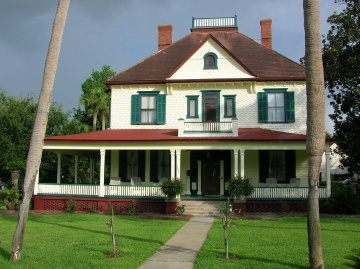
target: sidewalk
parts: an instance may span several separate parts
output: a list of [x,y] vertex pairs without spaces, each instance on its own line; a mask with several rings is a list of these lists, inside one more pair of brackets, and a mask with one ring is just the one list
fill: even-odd
[[208,217],[194,217],[185,225],[168,241],[153,255],[138,268],[141,269],[192,269],[198,252],[201,248],[206,239],[209,230],[213,223],[214,218]]

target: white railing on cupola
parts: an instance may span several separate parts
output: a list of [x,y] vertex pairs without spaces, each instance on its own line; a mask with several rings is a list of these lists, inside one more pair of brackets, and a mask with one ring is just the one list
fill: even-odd
[[192,18],[192,28],[208,28],[227,27],[237,27],[237,17],[236,15],[233,17],[228,17],[208,18]]

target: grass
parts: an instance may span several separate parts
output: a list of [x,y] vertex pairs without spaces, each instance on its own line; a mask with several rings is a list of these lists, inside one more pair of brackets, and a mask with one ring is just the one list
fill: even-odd
[[[222,224],[220,220],[216,220],[210,231],[207,239],[195,263],[195,269],[210,268],[214,269],[221,268],[247,269],[292,268],[304,269],[309,268],[308,258],[306,218],[286,218],[263,220],[233,220],[231,224],[235,225],[229,229],[229,259],[225,259],[224,244]],[[360,219],[343,218],[321,219],[323,251],[325,266],[328,269],[348,268],[343,265],[345,261],[344,256],[351,253],[351,249],[359,248],[360,236]]]
[[137,268],[175,233],[180,228],[187,222],[176,220],[163,220],[141,219],[135,216],[115,216],[115,224],[114,229],[120,254],[118,258],[106,258],[112,252],[111,235],[106,222],[110,221],[111,216],[98,214],[56,214],[52,215],[45,215],[29,216],[21,261],[14,263],[9,261],[10,256],[12,239],[18,217],[10,216],[0,216],[0,223],[1,230],[0,239],[0,268],[12,269],[29,268],[50,268],[54,269],[61,268],[71,268],[75,269],[86,268]]

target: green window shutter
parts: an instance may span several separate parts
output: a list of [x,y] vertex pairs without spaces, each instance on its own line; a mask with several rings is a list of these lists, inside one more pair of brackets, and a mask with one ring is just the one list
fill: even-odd
[[288,150],[286,151],[285,152],[285,159],[286,173],[285,171],[286,177],[286,182],[288,183],[290,182],[290,178],[296,178],[296,154],[295,150]]
[[157,124],[163,125],[165,124],[166,116],[166,95],[164,94],[159,94],[157,97]]
[[131,98],[131,124],[135,125],[136,124],[140,124],[140,96],[138,95],[132,95]]
[[266,92],[259,92],[257,93],[258,101],[258,122],[261,123],[266,123],[267,121],[267,96]]
[[294,96],[294,92],[286,92],[285,95],[286,114],[286,122],[295,122],[295,107]]
[[262,183],[266,183],[266,178],[270,177],[269,176],[269,151],[267,150],[260,150],[259,153],[259,182]]

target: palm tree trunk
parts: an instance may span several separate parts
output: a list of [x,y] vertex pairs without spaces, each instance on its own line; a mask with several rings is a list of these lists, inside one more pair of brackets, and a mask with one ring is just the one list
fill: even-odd
[[92,131],[96,131],[97,117],[97,112],[94,112],[93,115],[93,122]]
[[51,103],[52,92],[57,68],[61,45],[62,37],[65,25],[70,0],[59,0],[57,10],[55,17],[46,61],[44,70],[42,86],[41,92],[39,98],[37,113],[34,125],[27,159],[23,190],[23,199],[20,208],[17,226],[14,234],[10,259],[13,261],[18,261],[21,257],[24,237],[28,215],[30,202],[34,188],[36,176],[38,172],[42,154],[43,140],[44,140],[49,111]]
[[322,247],[321,232],[319,210],[319,176],[322,156],[325,148],[325,112],[324,79],[322,60],[320,21],[319,0],[303,0],[305,39],[305,56],[306,72],[307,102],[307,144],[308,166],[308,180],[309,184],[307,225],[308,235],[309,260],[310,268],[320,269],[324,267],[322,252]]

